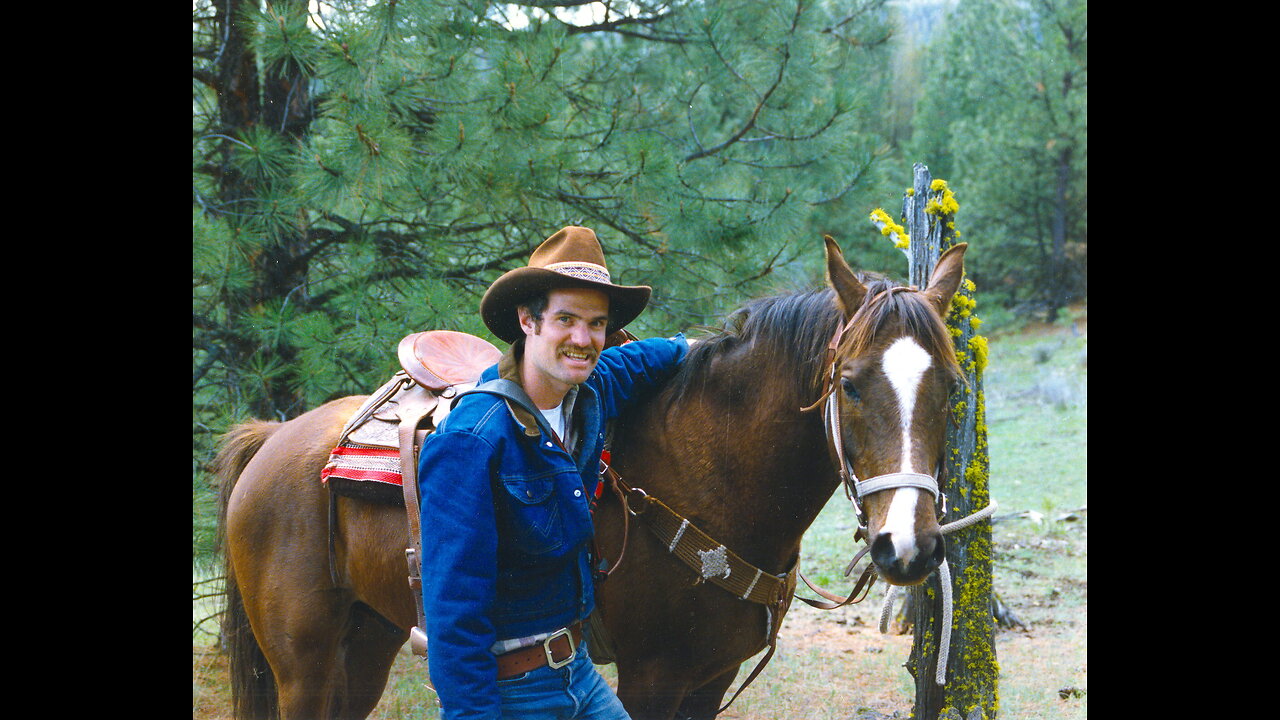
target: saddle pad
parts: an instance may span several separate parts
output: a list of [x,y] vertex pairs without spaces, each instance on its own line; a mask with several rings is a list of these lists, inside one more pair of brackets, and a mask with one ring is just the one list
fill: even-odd
[[321,482],[330,483],[336,478],[357,482],[373,482],[401,488],[403,480],[400,465],[399,450],[395,448],[365,445],[348,440],[337,446],[332,452],[328,462],[321,473]]
[[395,413],[398,398],[406,392],[406,379],[403,373],[398,374],[372,394],[347,422],[337,444],[320,474],[320,480],[338,494],[385,502],[403,504],[403,477],[400,466],[398,432],[398,418]]
[[[424,390],[411,381],[406,382],[404,372],[398,374],[373,394],[350,418],[320,475],[321,481],[338,494],[381,502],[403,505],[403,480],[399,452],[399,404],[410,393],[420,393]],[[423,427],[428,430],[438,427],[451,409],[451,403],[443,397]],[[461,385],[446,393],[450,395],[470,385]]]

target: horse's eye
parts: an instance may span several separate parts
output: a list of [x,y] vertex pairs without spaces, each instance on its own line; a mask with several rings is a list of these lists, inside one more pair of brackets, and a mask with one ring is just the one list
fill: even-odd
[[842,389],[849,398],[853,400],[858,400],[859,396],[858,392],[852,381],[848,378],[842,378]]

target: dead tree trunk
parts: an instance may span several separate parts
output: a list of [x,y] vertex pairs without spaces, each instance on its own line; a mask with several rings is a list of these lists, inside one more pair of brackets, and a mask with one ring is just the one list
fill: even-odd
[[[996,716],[998,669],[994,639],[991,521],[984,520],[947,535],[947,563],[952,581],[953,613],[945,686],[935,682],[942,626],[943,602],[940,573],[935,573],[923,584],[912,589],[913,648],[907,667],[917,682],[913,717],[923,720],[993,720]],[[977,333],[973,284],[966,279],[954,300],[947,321],[968,384],[953,391],[945,462],[938,481],[949,503],[943,524],[971,515],[989,504],[989,468],[983,378],[987,355],[986,339]],[[945,182],[933,180],[924,164],[915,164],[913,189],[904,200],[903,216],[910,239],[910,283],[923,289],[941,253],[958,242],[953,218],[958,206]]]

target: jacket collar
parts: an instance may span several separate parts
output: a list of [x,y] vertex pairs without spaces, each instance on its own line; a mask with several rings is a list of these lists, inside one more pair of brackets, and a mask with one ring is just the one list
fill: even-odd
[[[520,372],[525,339],[521,338],[511,345],[499,360],[497,367],[499,377],[513,382],[523,387]],[[532,437],[539,437],[541,433],[536,419],[522,407],[507,401],[508,408],[525,435]],[[573,448],[574,432],[573,413],[580,387],[576,386],[571,388],[564,398],[562,408],[566,422],[569,437],[561,439],[566,447]]]

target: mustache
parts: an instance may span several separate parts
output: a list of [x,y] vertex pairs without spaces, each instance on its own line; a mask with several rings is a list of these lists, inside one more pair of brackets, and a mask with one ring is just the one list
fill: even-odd
[[557,354],[564,355],[571,353],[584,356],[589,360],[595,360],[600,353],[591,347],[569,346],[561,346]]

